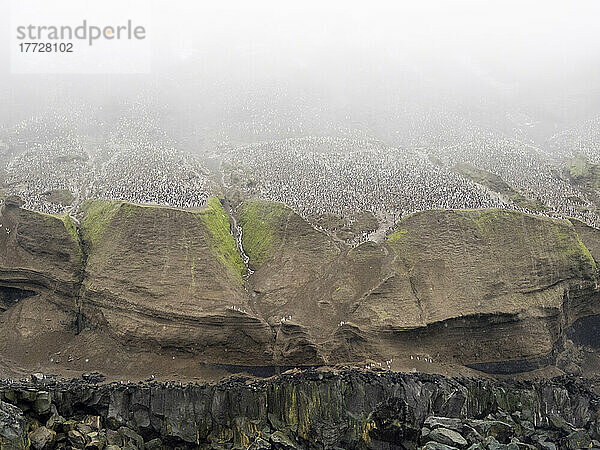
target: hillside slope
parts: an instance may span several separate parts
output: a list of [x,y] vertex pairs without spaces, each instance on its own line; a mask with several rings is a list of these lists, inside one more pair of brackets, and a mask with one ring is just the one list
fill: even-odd
[[544,363],[564,330],[580,316],[597,309],[597,271],[595,261],[569,221],[551,219],[505,210],[428,211],[412,215],[401,221],[396,232],[387,239],[395,254],[394,275],[364,300],[352,318],[358,325],[377,330],[388,329],[390,346],[417,349],[435,358],[452,359],[489,370],[516,370]]
[[3,363],[17,359],[20,365],[33,367],[52,353],[62,350],[72,338],[76,330],[75,306],[83,273],[83,261],[74,224],[69,217],[57,217],[20,209],[17,204],[7,202],[0,209],[0,353]]
[[159,347],[176,348],[193,353],[202,353],[207,361],[220,359],[224,348],[229,352],[228,362],[239,362],[248,357],[256,361],[268,362],[270,353],[271,329],[251,311],[242,283],[242,275],[245,269],[229,229],[229,220],[217,199],[212,199],[206,211],[190,212],[165,208],[140,206],[117,202],[94,202],[84,206],[85,216],[81,226],[81,236],[88,255],[80,302],[84,316],[98,327],[107,326],[121,341],[146,348]]
[[1,222],[11,231],[0,234],[0,332],[2,357],[25,370],[51,365],[54,369],[114,371],[115,375],[132,374],[198,374],[202,367],[319,365],[340,363],[383,364],[395,369],[471,374],[472,369],[493,373],[515,373],[551,365],[564,344],[565,331],[577,320],[599,314],[597,268],[593,256],[599,247],[596,233],[571,222],[501,210],[427,211],[407,216],[383,245],[368,242],[353,248],[314,228],[284,204],[248,200],[237,209],[244,251],[249,256],[249,276],[230,230],[230,221],[218,199],[212,197],[206,210],[193,211],[106,201],[86,202],[78,230],[70,218],[59,218],[26,211],[15,205],[2,207]]
[[291,337],[302,341],[301,347],[308,348],[324,361],[337,362],[398,359],[409,367],[414,365],[407,356],[412,355],[430,360],[458,362],[491,372],[527,370],[550,363],[564,331],[579,317],[598,312],[596,263],[570,222],[505,210],[425,211],[405,218],[383,246],[369,243],[350,249],[315,230],[292,224],[299,220],[290,209],[274,214],[282,207],[254,201],[241,209],[242,224],[250,222],[256,208],[262,211],[260,223],[244,229],[244,245],[252,263],[255,250],[261,248],[261,258],[254,260],[256,271],[250,278],[258,310],[267,311],[266,318],[274,327],[279,317],[291,316],[291,321],[279,324],[282,343],[288,354],[292,354]]

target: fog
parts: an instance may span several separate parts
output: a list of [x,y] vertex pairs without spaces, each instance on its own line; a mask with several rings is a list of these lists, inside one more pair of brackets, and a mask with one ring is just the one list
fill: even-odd
[[[151,51],[151,70],[142,74],[13,74],[7,47],[1,61],[1,121],[8,126],[40,109],[73,100],[97,106],[120,108],[127,100],[148,102],[148,108],[160,108],[164,118],[190,146],[202,152],[213,143],[200,137],[218,134],[223,123],[230,128],[236,121],[256,120],[274,113],[289,122],[305,121],[307,134],[331,134],[350,127],[386,140],[393,133],[398,111],[441,110],[467,117],[486,126],[506,129],[506,114],[526,114],[540,123],[531,138],[546,138],[558,129],[594,116],[600,106],[600,38],[595,30],[600,7],[596,1],[524,1],[324,2],[285,2],[265,1],[213,3],[209,2],[137,2],[125,8],[117,1],[107,1],[90,9],[75,1],[40,1],[11,2],[3,0],[0,14],[3,38],[8,42],[12,33],[10,17],[26,7],[41,17],[99,20],[109,17],[121,20],[144,18]],[[289,137],[288,123],[282,123],[264,138]],[[242,141],[260,140],[261,136],[231,136]]]
[[[600,181],[594,179],[600,165],[600,42],[595,23],[600,14],[598,1],[522,1],[316,2],[236,1],[222,2],[110,1],[99,3],[72,1],[3,1],[0,17],[3,39],[0,79],[0,196],[18,195],[26,208],[53,214],[82,214],[81,206],[87,199],[106,199],[183,208],[203,208],[210,197],[228,198],[233,206],[251,198],[283,202],[319,229],[330,227],[332,214],[354,231],[339,238],[353,244],[371,239],[382,240],[406,214],[429,209],[503,208],[552,217],[574,217],[600,229]],[[369,216],[364,229],[353,229],[357,213]],[[45,52],[27,51],[41,33]],[[67,43],[57,38],[59,32],[74,33]],[[70,43],[73,52],[59,50]]]

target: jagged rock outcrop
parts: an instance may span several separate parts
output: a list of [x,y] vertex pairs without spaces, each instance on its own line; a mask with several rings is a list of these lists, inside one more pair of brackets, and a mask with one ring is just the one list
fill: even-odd
[[22,198],[16,195],[8,195],[3,201],[5,206],[8,208],[13,207],[19,208],[20,207],[24,204],[24,202]]
[[[598,413],[599,403],[593,385],[569,377],[533,382],[495,382],[462,378],[454,379],[431,375],[349,371],[337,373],[333,372],[304,371],[286,374],[266,380],[233,379],[212,385],[117,384],[95,385],[74,381],[57,383],[51,380],[28,383],[0,383],[0,398],[19,407],[33,420],[46,428],[39,435],[53,437],[47,430],[56,433],[56,443],[103,442],[130,448],[175,448],[356,449],[390,449],[441,448],[436,443],[457,448],[494,449],[503,448],[586,448],[600,436]],[[48,412],[40,413],[39,398],[50,399]]]
[[22,410],[13,405],[4,402],[0,400],[0,448],[8,450],[18,450],[26,448],[28,442],[26,430],[26,421],[24,416]]

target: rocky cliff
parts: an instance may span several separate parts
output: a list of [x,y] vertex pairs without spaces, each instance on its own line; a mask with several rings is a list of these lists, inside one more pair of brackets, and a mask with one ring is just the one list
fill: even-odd
[[245,268],[229,229],[229,219],[218,200],[214,197],[206,210],[195,212],[153,207],[137,206],[125,203],[94,202],[83,207],[85,214],[81,227],[82,244],[87,257],[80,299],[81,310],[91,327],[104,328],[121,341],[135,346],[147,348],[174,348],[193,353],[202,353],[207,361],[220,361],[226,348],[228,363],[243,363],[249,359],[257,364],[270,362],[272,332],[265,322],[251,311],[242,281]]
[[2,357],[0,369],[11,359],[18,359],[19,364],[30,368],[39,363],[41,354],[59,351],[71,341],[76,330],[75,307],[83,274],[83,260],[75,225],[69,217],[60,218],[24,210],[9,202],[0,207],[0,350]]
[[[249,280],[258,309],[273,324],[282,317],[292,317],[280,326],[302,336],[304,349],[317,348],[312,354],[331,362],[402,359],[436,361],[455,361],[489,372],[516,372],[550,364],[564,333],[578,318],[596,314],[599,306],[596,262],[570,222],[504,210],[428,211],[411,215],[400,222],[396,230],[382,246],[369,242],[351,249],[306,226],[291,210],[256,201],[241,210],[242,223],[251,224],[244,232],[244,245],[257,271]],[[595,251],[597,244],[592,230],[586,230],[585,239]]]
[[345,363],[444,373],[516,373],[552,365],[565,347],[565,335],[574,323],[585,330],[590,325],[580,320],[598,315],[597,267],[593,255],[598,249],[596,231],[566,221],[501,210],[429,211],[406,216],[383,244],[368,242],[353,248],[311,226],[285,205],[249,200],[236,209],[243,249],[249,258],[247,269],[230,231],[230,220],[218,199],[212,197],[206,209],[192,211],[105,201],[86,202],[79,225],[69,217],[52,217],[24,210],[17,205],[4,205],[0,218],[4,230],[0,235],[0,313],[3,365],[26,371],[101,370],[120,378],[204,376],[203,370],[229,371],[234,366],[301,366]]
[[599,443],[600,432],[598,395],[593,384],[566,377],[540,382],[494,382],[462,378],[455,379],[432,375],[349,371],[341,372],[306,371],[290,373],[266,380],[233,379],[213,385],[139,384],[110,384],[97,386],[80,381],[58,382],[37,376],[34,382],[0,382],[0,441],[3,449],[24,449],[31,442],[34,448],[84,448],[129,449],[243,449],[436,449],[440,450],[472,449],[569,449],[590,448]]
[[[356,323],[379,326],[387,325],[393,345],[403,345],[407,350],[418,341],[423,350],[437,358],[449,358],[489,371],[512,371],[542,363],[549,356],[562,333],[579,317],[592,313],[597,310],[597,271],[594,259],[569,222],[565,220],[543,218],[505,210],[481,210],[477,211],[429,211],[413,215],[403,220],[387,241],[395,255],[393,275],[367,297],[356,311]],[[387,317],[380,314],[387,307]]]

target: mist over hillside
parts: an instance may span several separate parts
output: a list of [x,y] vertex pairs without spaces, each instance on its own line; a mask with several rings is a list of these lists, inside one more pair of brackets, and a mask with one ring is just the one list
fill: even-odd
[[[250,1],[216,2],[17,0],[0,3],[0,82],[0,448],[48,450],[269,449],[487,450],[600,448],[600,97],[599,3],[546,1],[301,2]],[[51,37],[52,30],[79,28],[68,40]],[[29,27],[49,42],[30,36]]]

